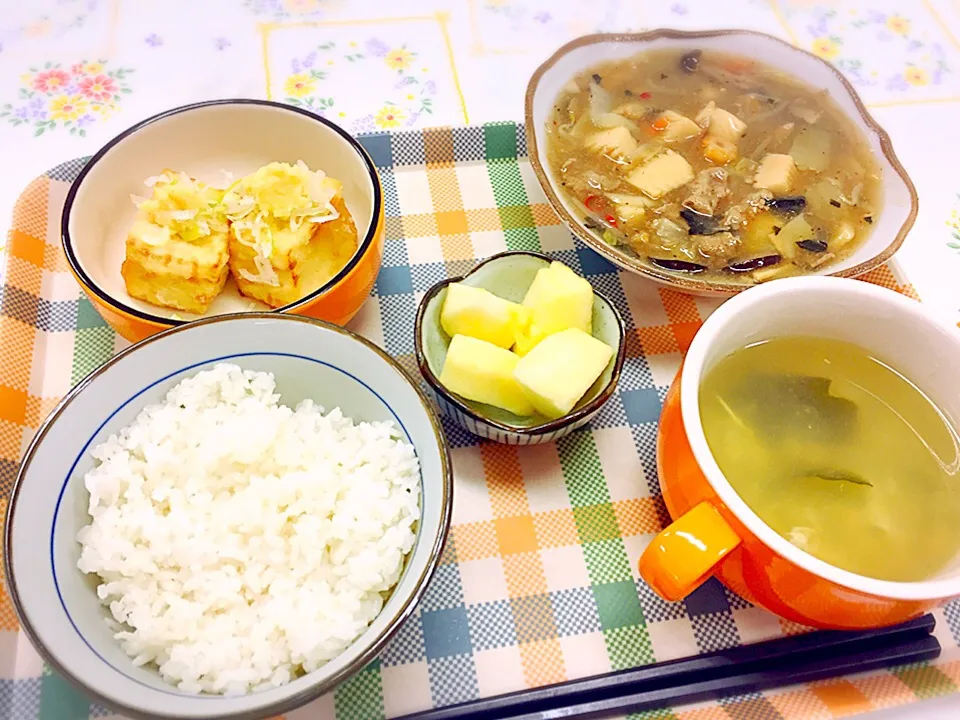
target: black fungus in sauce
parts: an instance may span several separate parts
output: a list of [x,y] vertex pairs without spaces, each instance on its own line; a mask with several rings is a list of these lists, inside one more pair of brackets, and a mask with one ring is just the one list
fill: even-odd
[[683,55],[680,64],[681,68],[684,72],[691,73],[695,72],[699,69],[700,59],[702,55],[702,50],[693,50]]
[[683,260],[651,258],[652,263],[665,269],[691,273],[698,273],[707,270],[705,266]]
[[773,211],[780,215],[787,217],[792,217],[797,215],[805,209],[806,205],[806,199],[802,196],[772,198],[766,199],[766,205]]
[[778,264],[782,260],[781,256],[776,254],[756,258],[728,265],[726,269],[732,272],[747,272],[761,268]]
[[717,218],[713,216],[700,213],[685,207],[680,210],[680,216],[687,222],[690,235],[713,235],[727,230]]
[[822,253],[826,251],[828,246],[826,241],[812,239],[805,240],[799,241],[795,244],[808,252],[817,253]]

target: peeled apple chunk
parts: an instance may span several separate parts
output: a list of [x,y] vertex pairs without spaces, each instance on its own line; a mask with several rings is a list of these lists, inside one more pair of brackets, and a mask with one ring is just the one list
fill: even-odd
[[448,286],[440,317],[441,326],[449,336],[464,335],[483,340],[503,348],[510,348],[514,342],[515,327],[520,316],[530,313],[527,309],[497,296],[484,289],[458,283],[453,283]]
[[592,331],[592,319],[594,296],[593,290],[589,282],[562,263],[552,262],[549,268],[539,269],[521,304],[532,311],[532,318],[526,323],[518,323],[516,334],[516,352],[521,356],[525,355],[547,336],[571,328],[578,328],[589,336]]
[[514,373],[520,358],[512,352],[489,342],[464,335],[455,335],[451,341],[439,379],[440,383],[450,391],[467,399],[497,407],[521,416],[534,415],[534,408],[515,378]]
[[610,346],[577,328],[571,328],[546,337],[518,362],[514,374],[517,382],[536,411],[548,418],[559,418],[569,413],[604,370],[613,354],[613,350]]

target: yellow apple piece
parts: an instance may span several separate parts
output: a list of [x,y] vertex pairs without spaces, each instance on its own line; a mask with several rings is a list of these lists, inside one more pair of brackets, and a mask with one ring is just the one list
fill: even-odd
[[488,342],[465,335],[455,335],[451,341],[439,379],[440,383],[450,391],[465,398],[500,408],[521,416],[534,415],[534,408],[515,378],[514,373],[520,358],[513,352]]
[[517,323],[515,351],[521,356],[525,355],[547,336],[571,328],[577,328],[589,335],[592,331],[592,318],[594,298],[593,290],[589,282],[562,263],[554,261],[548,268],[539,269],[521,304],[532,311],[532,319],[527,323]]
[[449,336],[464,335],[483,340],[503,348],[510,348],[514,342],[515,327],[522,317],[530,313],[528,309],[497,296],[484,289],[459,283],[453,283],[448,286],[440,317],[441,326]]
[[518,362],[514,374],[517,381],[536,411],[548,418],[559,418],[569,413],[604,370],[613,354],[613,350],[610,346],[577,328],[570,328],[546,337]]

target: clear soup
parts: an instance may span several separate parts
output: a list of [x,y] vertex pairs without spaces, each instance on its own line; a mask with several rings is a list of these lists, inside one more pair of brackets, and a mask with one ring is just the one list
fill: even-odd
[[788,336],[740,349],[718,362],[704,377],[698,400],[707,443],[725,477],[760,519],[796,546],[833,565],[864,576],[891,581],[918,581],[931,578],[953,561],[960,548],[960,441],[956,429],[924,393],[899,373],[855,344],[816,338]]

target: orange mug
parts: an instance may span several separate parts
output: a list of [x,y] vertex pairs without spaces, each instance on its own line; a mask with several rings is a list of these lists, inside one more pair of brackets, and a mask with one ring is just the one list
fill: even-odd
[[[638,560],[641,577],[665,600],[680,600],[713,576],[747,600],[797,623],[823,628],[856,629],[880,627],[904,621],[960,596],[960,558],[934,578],[917,582],[892,582],[866,577],[835,567],[801,550],[764,523],[736,493],[719,468],[708,447],[699,414],[699,388],[703,377],[717,361],[742,347],[781,336],[816,336],[848,341],[865,348],[910,379],[955,423],[960,417],[960,375],[956,371],[960,350],[960,334],[954,326],[931,315],[920,303],[866,282],[824,277],[781,279],[750,289],[727,301],[705,321],[692,343],[682,367],[667,396],[660,417],[657,448],[659,483],[673,523],[655,537]],[[918,538],[916,552],[923,552],[923,538]]]

